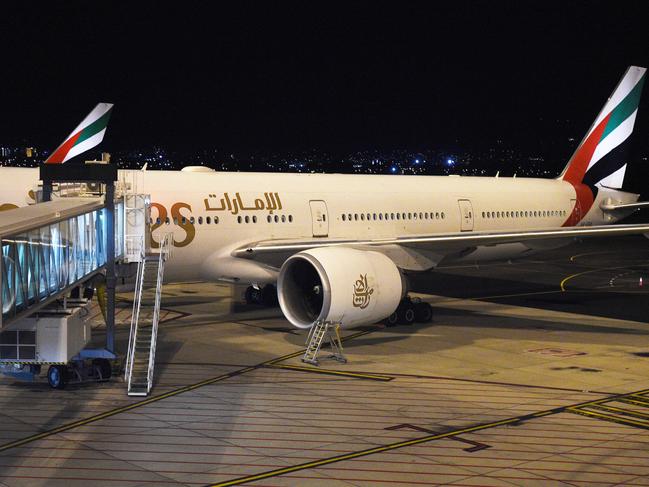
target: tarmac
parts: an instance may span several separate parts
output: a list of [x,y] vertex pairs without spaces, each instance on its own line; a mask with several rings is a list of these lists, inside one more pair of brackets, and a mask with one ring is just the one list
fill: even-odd
[[[51,390],[44,379],[31,383],[0,378],[0,487],[39,486],[207,486],[252,485],[256,486],[557,485],[649,485],[649,241],[640,236],[589,241],[512,262],[447,267],[413,279],[418,296],[434,305],[433,323],[388,328],[379,324],[343,332],[347,365],[328,359],[323,352],[319,368],[302,363],[306,334],[291,327],[278,310],[242,305],[240,288],[222,284],[196,282],[165,285],[153,395],[145,399],[128,397],[123,379],[69,386],[66,390]],[[124,292],[119,299],[117,347],[124,352],[127,345],[132,295]],[[103,342],[101,316],[96,309],[94,340]]]

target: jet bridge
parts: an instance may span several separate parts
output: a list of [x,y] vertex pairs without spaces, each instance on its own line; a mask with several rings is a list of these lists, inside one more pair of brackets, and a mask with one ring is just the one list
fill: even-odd
[[[0,243],[2,247],[0,297],[0,372],[20,378],[32,379],[39,374],[42,365],[49,365],[48,380],[53,387],[63,387],[68,380],[107,379],[111,374],[110,359],[116,359],[114,344],[114,310],[115,266],[138,264],[141,268],[149,255],[148,195],[136,194],[137,173],[119,182],[117,196],[114,191],[117,174],[116,168],[88,165],[68,168],[57,167],[41,171],[43,187],[41,203],[0,213]],[[92,282],[100,275],[106,278],[106,347],[102,349],[85,349],[91,339],[91,328],[85,318],[89,304],[81,289],[93,290]],[[151,348],[155,352],[155,337],[151,337]],[[161,281],[156,287],[159,294]],[[159,310],[159,298],[155,303]]]

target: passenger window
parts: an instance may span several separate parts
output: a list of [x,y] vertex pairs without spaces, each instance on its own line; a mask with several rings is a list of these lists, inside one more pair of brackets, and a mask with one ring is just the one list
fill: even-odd
[[202,225],[203,221],[203,220],[202,216],[199,216],[198,219],[198,224],[201,225]]
[[441,212],[441,219],[444,219],[445,217],[445,216],[444,212]]
[[277,223],[279,222],[279,218],[278,215],[275,215],[274,218],[274,222]]
[[209,217],[206,217],[205,222],[206,220],[206,224],[211,224],[211,217],[207,216]]
[[294,216],[290,215],[288,216],[288,220],[290,223],[293,222],[293,217]]
[[[282,215],[281,218],[282,223],[285,223],[286,221],[286,216],[284,215]],[[324,218],[324,214],[323,217],[323,221],[325,221]]]
[[242,217],[240,216],[237,217],[237,221],[240,225],[242,222]]
[[219,222],[219,218],[220,217],[216,216],[214,218],[214,224],[218,224]]
[[253,223],[257,223],[257,216],[253,215],[252,218]]

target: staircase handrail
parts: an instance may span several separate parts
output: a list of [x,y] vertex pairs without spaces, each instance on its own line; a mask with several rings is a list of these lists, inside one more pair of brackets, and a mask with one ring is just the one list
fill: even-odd
[[131,319],[129,341],[125,372],[125,379],[128,380],[128,388],[130,389],[131,380],[134,356],[135,352],[135,345],[137,337],[137,327],[140,309],[144,274],[145,257],[145,250],[144,245],[140,247],[141,258],[138,265]]
[[156,282],[156,291],[152,324],[151,343],[149,358],[147,381],[148,388],[147,392],[150,392],[152,385],[155,362],[155,358],[159,318],[159,314],[164,273],[164,269],[165,263],[171,252],[171,244],[173,237],[173,233],[165,233],[160,243],[160,249],[158,271]]

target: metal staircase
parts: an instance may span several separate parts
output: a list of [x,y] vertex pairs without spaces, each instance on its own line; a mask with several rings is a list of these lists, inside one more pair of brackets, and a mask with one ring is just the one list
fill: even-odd
[[159,252],[143,256],[138,266],[131,324],[128,353],[126,362],[125,379],[128,385],[128,396],[147,396],[152,389],[154,369],[160,306],[165,264],[170,252],[171,234],[166,234],[161,242]]
[[342,363],[346,363],[347,361],[344,355],[339,332],[340,324],[327,321],[317,321],[311,329],[307,338],[307,347],[304,355],[302,359],[303,362],[315,365],[319,365],[317,357],[324,340],[325,336],[328,337],[332,353],[329,357],[334,359]]

